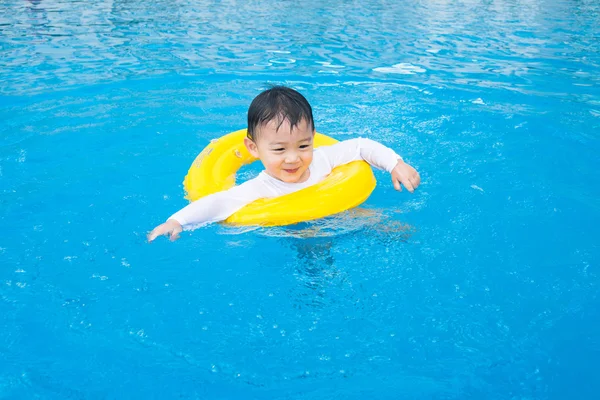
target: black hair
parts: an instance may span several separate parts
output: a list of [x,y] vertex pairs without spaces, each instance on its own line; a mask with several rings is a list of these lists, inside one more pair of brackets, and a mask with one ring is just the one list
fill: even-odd
[[274,119],[278,120],[277,130],[285,120],[288,120],[292,129],[304,119],[310,126],[312,131],[314,131],[314,123],[312,109],[310,105],[304,96],[295,90],[284,86],[274,86],[257,95],[249,106],[248,113],[248,120],[247,137],[254,141],[257,137],[257,128],[265,124]]

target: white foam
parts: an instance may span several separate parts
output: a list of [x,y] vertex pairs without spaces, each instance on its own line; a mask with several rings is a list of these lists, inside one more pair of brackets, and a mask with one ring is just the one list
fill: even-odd
[[409,63],[401,63],[393,65],[392,67],[379,67],[372,69],[377,72],[397,74],[409,75],[426,72],[426,69]]

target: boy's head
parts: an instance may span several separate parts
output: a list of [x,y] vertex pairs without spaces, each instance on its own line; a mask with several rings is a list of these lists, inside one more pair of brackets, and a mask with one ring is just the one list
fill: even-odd
[[310,105],[304,96],[295,90],[284,86],[274,86],[269,89],[264,91],[254,98],[248,110],[248,138],[255,142],[260,134],[261,127],[272,121],[276,121],[279,127],[287,120],[291,127],[295,128],[303,119],[310,127],[314,132],[314,123],[312,109]]
[[311,106],[301,94],[291,88],[276,86],[259,94],[252,102],[248,111],[248,134],[245,140],[245,145],[253,156],[260,159],[265,167],[267,173],[275,178],[288,183],[298,183],[306,181],[309,176],[308,167],[312,161],[313,151],[314,124]]

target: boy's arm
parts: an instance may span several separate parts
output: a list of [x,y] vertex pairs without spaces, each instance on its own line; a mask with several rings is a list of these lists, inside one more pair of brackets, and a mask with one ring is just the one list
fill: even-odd
[[384,170],[391,173],[398,161],[403,159],[399,155],[389,148],[375,141],[364,138],[356,138],[339,142],[333,145],[320,148],[329,162],[332,169],[340,165],[343,165],[355,161],[364,160],[376,168]]
[[253,179],[227,190],[211,194],[201,198],[191,203],[171,216],[166,222],[156,227],[148,236],[148,240],[151,242],[157,237],[163,235],[170,235],[170,240],[176,240],[183,228],[192,227],[225,220],[234,213],[246,205],[260,198],[266,196],[261,189],[261,184],[257,179]]
[[411,193],[420,183],[420,177],[417,171],[411,166],[405,163],[400,156],[391,149],[378,142],[364,138],[358,138],[340,142],[333,145],[320,148],[323,153],[329,162],[332,169],[340,165],[346,164],[353,161],[363,160],[367,162],[372,166],[386,171],[391,173],[394,186],[397,190],[401,190],[400,184],[404,185]]

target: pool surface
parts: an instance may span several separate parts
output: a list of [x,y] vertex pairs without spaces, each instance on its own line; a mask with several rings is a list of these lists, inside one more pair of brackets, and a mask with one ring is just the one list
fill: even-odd
[[[0,399],[595,399],[599,391],[600,321],[600,4],[594,0],[420,1],[140,1],[7,0],[0,3]],[[147,232],[185,204],[182,180],[193,159],[210,140],[245,126],[247,105],[270,82],[300,89],[313,106],[317,131],[342,139],[367,136],[393,148],[421,172],[422,185],[414,194],[394,191],[388,174],[377,171],[378,187],[362,208],[317,222],[282,228],[243,229],[214,225],[184,233],[179,241],[146,243]],[[257,173],[258,165],[243,170],[242,179]]]

